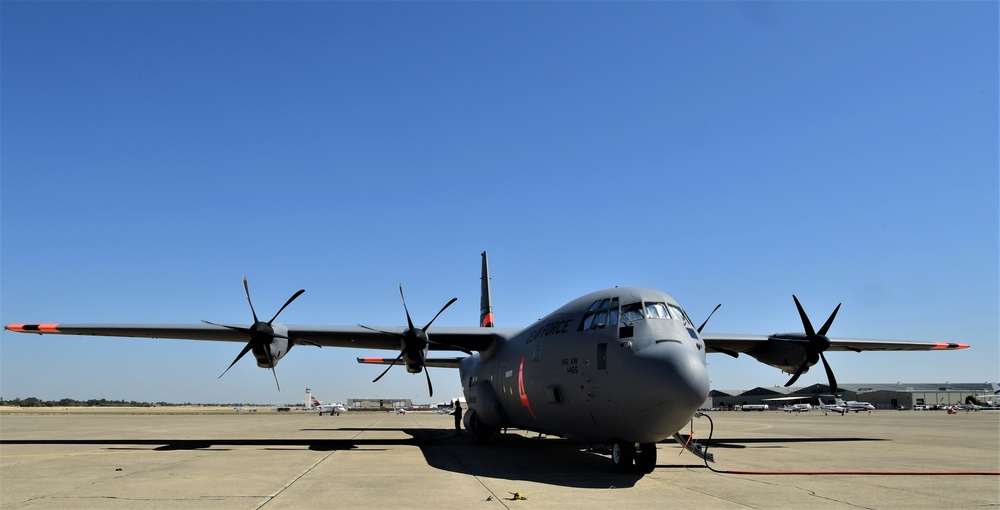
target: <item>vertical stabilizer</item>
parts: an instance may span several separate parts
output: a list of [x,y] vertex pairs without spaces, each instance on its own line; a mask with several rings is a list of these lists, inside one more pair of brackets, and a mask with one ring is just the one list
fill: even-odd
[[480,323],[480,327],[494,327],[494,318],[491,304],[490,287],[490,280],[488,266],[487,254],[484,250],[482,254],[481,298]]

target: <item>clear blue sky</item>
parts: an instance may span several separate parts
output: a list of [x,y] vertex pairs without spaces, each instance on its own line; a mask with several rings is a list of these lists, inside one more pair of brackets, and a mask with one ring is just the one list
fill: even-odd
[[[435,325],[470,326],[478,320],[479,252],[489,250],[498,326],[524,326],[582,293],[618,285],[641,285],[671,292],[697,322],[723,302],[708,331],[767,334],[801,329],[791,296],[797,294],[817,325],[844,302],[830,336],[967,342],[973,347],[961,352],[828,354],[840,382],[979,382],[1000,380],[998,97],[998,4],[994,2],[644,2],[624,3],[440,2],[4,2],[0,6],[0,163],[2,167],[2,322],[249,322],[240,279],[247,275],[259,315],[269,316],[298,288],[307,290],[279,319],[287,323],[397,325],[405,322],[395,285],[402,281],[415,322],[425,322],[452,296],[460,299]],[[0,391],[3,397],[106,398],[203,402],[294,402],[308,385],[324,400],[379,396],[428,401],[423,378],[398,369],[374,385],[378,367],[356,365],[354,357],[395,353],[297,346],[277,367],[283,390],[248,358],[217,380],[242,346],[228,343],[3,334],[0,340]],[[713,387],[724,389],[784,384],[788,376],[749,358],[709,357]],[[460,395],[457,373],[432,368],[438,398]],[[818,367],[799,380],[805,385],[826,381]]]

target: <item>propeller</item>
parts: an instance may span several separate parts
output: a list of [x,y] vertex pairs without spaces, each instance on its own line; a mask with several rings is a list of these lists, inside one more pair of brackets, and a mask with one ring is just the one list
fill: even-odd
[[796,381],[809,365],[816,363],[817,359],[822,360],[823,365],[826,372],[832,393],[837,393],[836,379],[823,353],[830,345],[830,340],[826,335],[834,320],[842,304],[838,305],[818,332],[814,330],[808,317],[796,296],[792,295],[804,327],[806,343],[805,345],[806,359],[799,367],[785,386],[790,386]]
[[714,314],[722,305],[720,302],[713,310],[701,325],[697,328],[697,333],[701,333],[703,329]]
[[249,327],[240,327],[214,323],[203,320],[202,322],[212,325],[223,327],[232,330],[245,332],[249,338],[248,343],[229,366],[219,377],[220,378],[245,355],[256,347],[265,353],[277,387],[280,392],[280,385],[277,379],[274,367],[275,363],[268,347],[275,338],[289,339],[286,335],[275,333],[272,323],[283,310],[306,290],[302,289],[299,290],[291,296],[269,321],[263,322],[259,320],[252,303],[248,287],[247,278],[243,276],[243,286],[255,322]]
[[426,377],[430,396],[434,395],[429,373],[426,369],[426,361],[425,350],[429,344],[434,344],[457,350],[468,351],[455,346],[431,341],[426,331],[442,312],[455,302],[458,298],[453,298],[445,304],[435,316],[422,328],[415,328],[405,302],[401,283],[399,283],[399,290],[407,320],[408,327],[403,334],[380,330],[359,324],[360,327],[373,331],[402,339],[403,347],[400,353],[393,361],[373,382],[377,382],[405,355],[410,359],[418,359]]

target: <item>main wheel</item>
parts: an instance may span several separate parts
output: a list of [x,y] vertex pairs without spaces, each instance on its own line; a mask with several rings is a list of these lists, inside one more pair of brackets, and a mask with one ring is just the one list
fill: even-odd
[[636,468],[642,473],[650,473],[655,469],[657,452],[655,443],[642,443],[639,447],[635,460]]
[[469,417],[469,428],[472,442],[478,444],[484,444],[488,442],[491,434],[490,430],[482,425],[479,420],[475,410],[470,410],[469,413],[473,413]]
[[621,472],[629,471],[633,468],[636,451],[634,443],[621,440],[615,440],[612,447],[611,459],[615,470]]

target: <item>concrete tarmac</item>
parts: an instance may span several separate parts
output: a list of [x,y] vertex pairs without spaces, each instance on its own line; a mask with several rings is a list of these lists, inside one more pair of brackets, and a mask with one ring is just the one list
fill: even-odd
[[[659,444],[657,467],[652,474],[612,473],[608,456],[561,439],[512,430],[487,445],[470,444],[467,436],[454,436],[452,416],[429,413],[355,412],[333,417],[310,412],[173,412],[161,409],[67,410],[42,412],[0,411],[0,506],[4,509],[156,509],[471,508],[491,509],[642,508],[780,508],[885,509],[998,508],[1000,500],[1000,412],[882,411],[841,416],[814,411],[797,415],[780,412],[710,412],[715,428],[710,446],[716,472],[672,441]],[[694,439],[704,441],[711,431],[708,417],[693,422]],[[788,472],[833,472],[854,474],[792,474]]]

